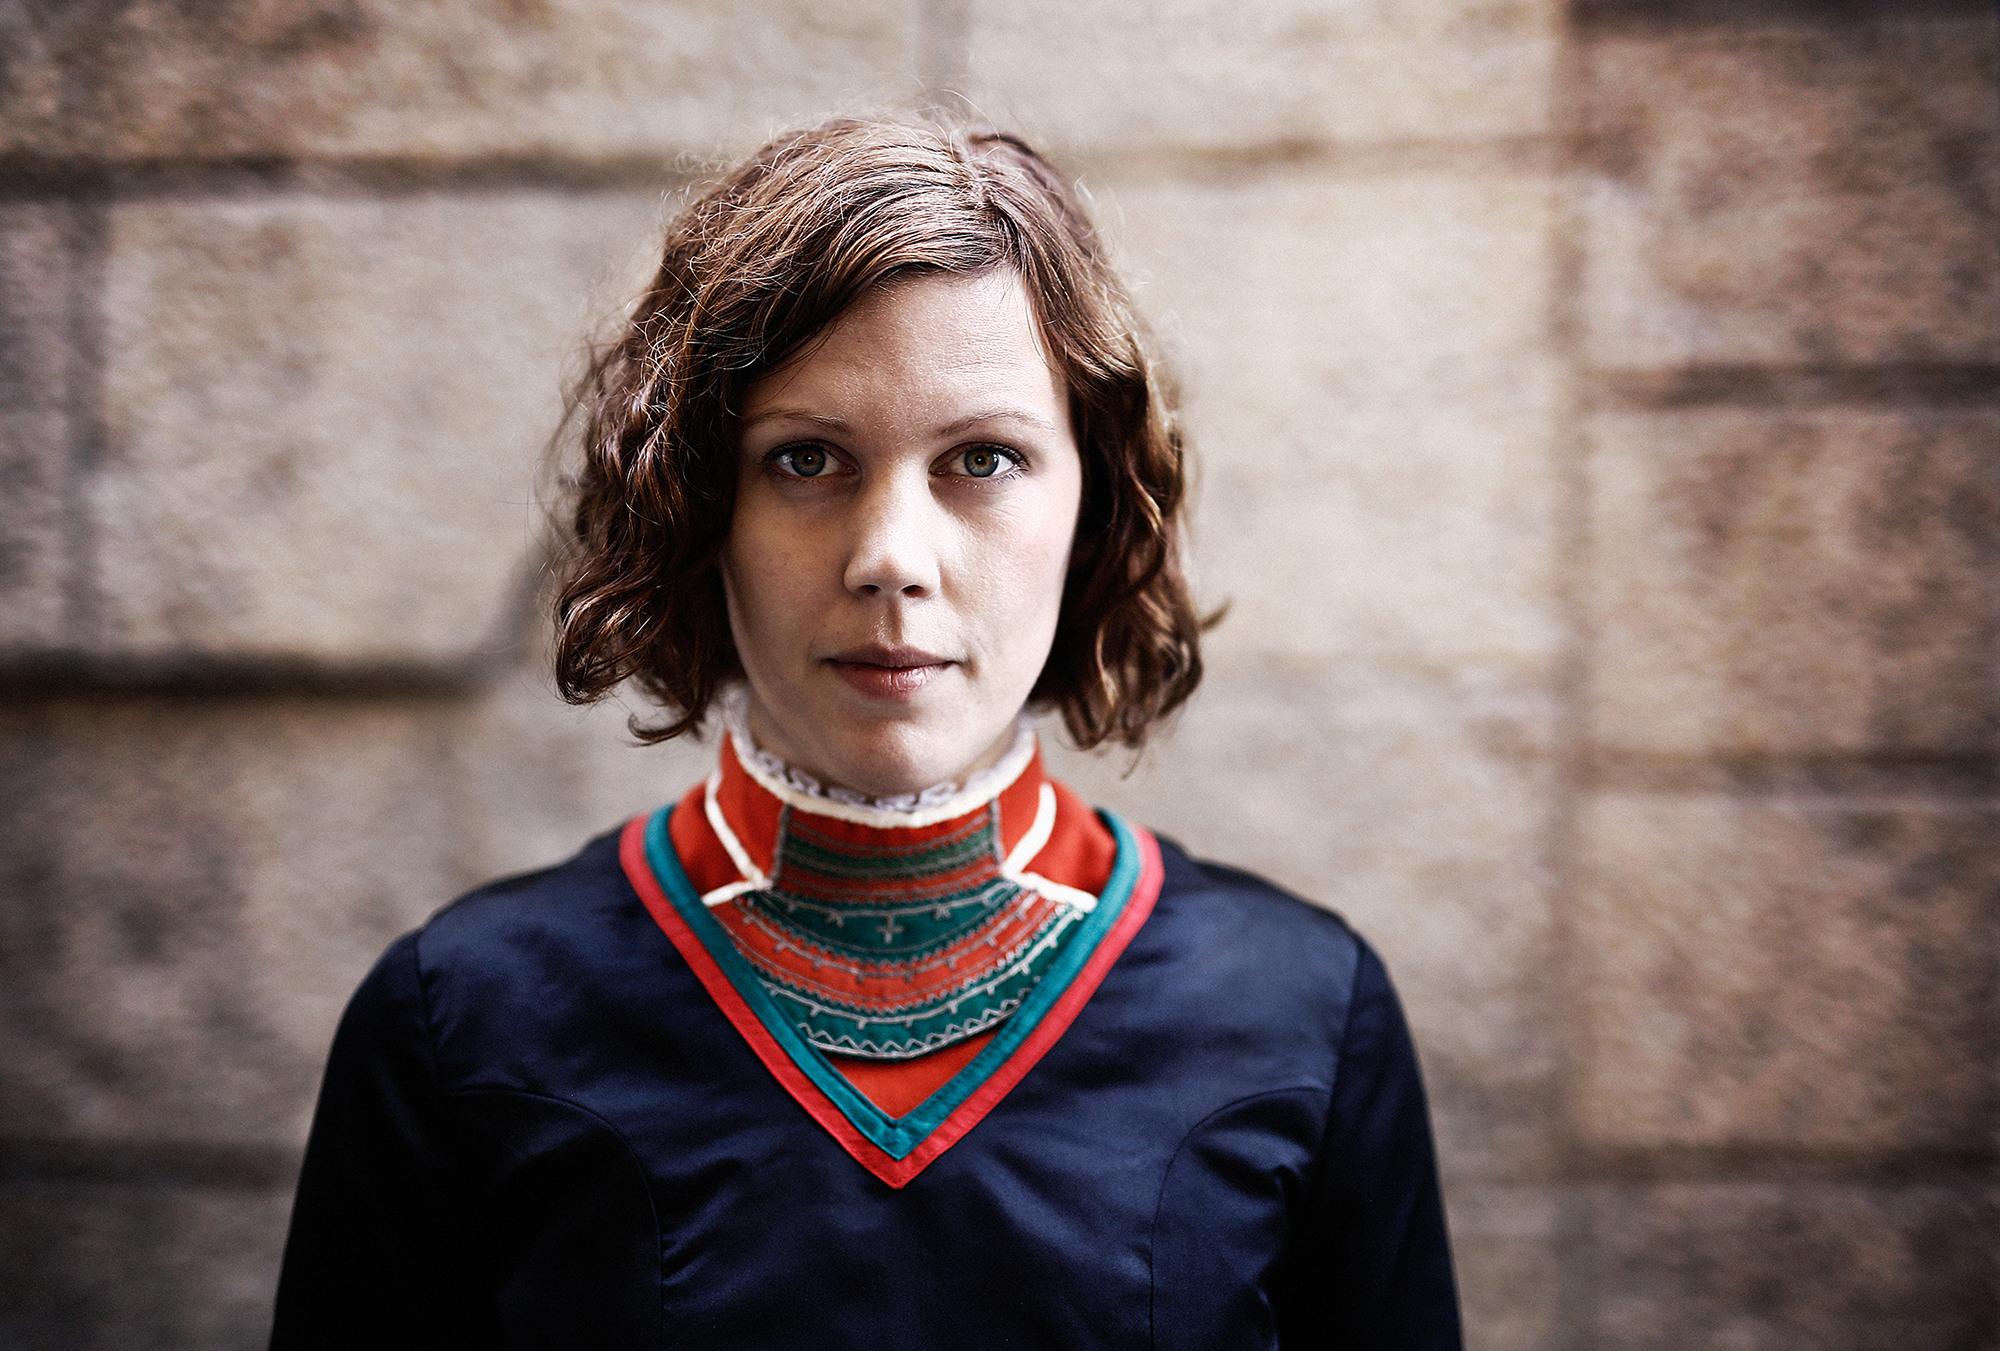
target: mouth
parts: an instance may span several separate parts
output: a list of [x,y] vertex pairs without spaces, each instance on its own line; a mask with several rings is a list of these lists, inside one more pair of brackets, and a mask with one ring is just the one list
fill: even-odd
[[874,698],[901,699],[912,696],[957,664],[952,660],[918,648],[898,646],[869,645],[842,651],[824,659],[825,663],[860,693]]

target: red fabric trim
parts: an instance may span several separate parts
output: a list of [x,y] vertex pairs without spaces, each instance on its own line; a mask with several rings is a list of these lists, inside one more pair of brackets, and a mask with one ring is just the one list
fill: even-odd
[[[1101,890],[1115,862],[1116,841],[1091,808],[1067,785],[1047,777],[1037,748],[1034,760],[998,799],[1004,848],[1009,852],[1033,823],[1042,782],[1049,783],[1058,801],[1053,837],[1029,864],[1041,876],[1095,894]],[[897,1062],[831,1056],[827,1059],[869,1100],[892,1117],[905,1114],[938,1090],[997,1033],[997,1028],[941,1049]],[[698,783],[683,796],[669,822],[670,842],[696,890],[700,895],[740,879],[741,875],[706,818],[705,784]],[[768,830],[765,837],[744,840],[746,851],[769,872],[782,804],[750,778],[724,737],[717,802],[736,830]],[[718,912],[717,917],[741,943],[746,936],[731,926],[731,915]]]
[[1011,1056],[909,1155],[896,1160],[865,1139],[770,1035],[672,905],[645,857],[646,815],[629,820],[620,839],[621,866],[645,906],[735,1028],[781,1085],[852,1157],[889,1186],[900,1189],[976,1125],[1062,1036],[1151,912],[1164,876],[1157,840],[1144,828],[1133,827],[1140,855],[1139,876],[1119,918],[1043,1020]]
[[768,876],[775,866],[775,845],[784,803],[751,778],[735,752],[732,737],[725,733],[721,737],[717,801],[721,812],[756,867]]
[[853,1086],[885,1113],[896,1118],[915,1110],[979,1053],[998,1034],[999,1025],[939,1048],[905,1060],[874,1060],[831,1054],[826,1057]]
[[620,839],[620,864],[645,906],[735,1028],[781,1085],[858,1161],[888,1182],[881,1165],[894,1162],[856,1130],[845,1116],[797,1066],[771,1036],[672,905],[645,857],[646,814],[629,820]]
[[741,878],[740,872],[708,822],[705,813],[705,783],[698,783],[679,800],[668,822],[670,840],[683,867],[698,894],[702,895]]
[[[778,939],[763,929],[747,922],[736,905],[719,905],[710,912],[743,953],[765,969],[776,968],[805,991],[852,1000],[862,1007],[888,1014],[922,1003],[959,979],[959,973],[946,965],[924,979],[902,981],[877,989],[849,971],[811,969],[810,954],[835,957],[833,953],[792,936],[785,939],[791,950],[781,955],[777,950]],[[1004,953],[1028,941],[1049,923],[1061,904],[1036,894],[1013,914],[1005,917],[989,932],[994,945]],[[988,933],[978,933],[936,953],[939,958],[974,958],[974,968],[987,945]],[[929,1052],[905,1063],[928,1059]]]
[[1050,780],[1056,799],[1056,828],[1047,844],[1027,865],[1028,870],[1050,880],[1097,894],[1108,878],[1116,861],[1116,839],[1088,804],[1063,782]]
[[1163,866],[1156,839],[1145,828],[1132,827],[1140,851],[1140,870],[1134,888],[1113,928],[1105,934],[1088,962],[1026,1040],[975,1092],[914,1150],[902,1160],[888,1160],[890,1171],[876,1173],[893,1186],[901,1187],[975,1126],[1058,1040],[1069,1027],[1153,909],[1163,881]]

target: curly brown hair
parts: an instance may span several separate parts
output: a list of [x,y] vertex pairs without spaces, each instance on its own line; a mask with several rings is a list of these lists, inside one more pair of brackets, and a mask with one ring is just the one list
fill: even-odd
[[699,726],[723,683],[742,674],[724,604],[719,562],[732,514],[737,455],[735,417],[746,387],[796,352],[868,290],[905,275],[1014,269],[1026,283],[1041,332],[1066,386],[1084,473],[1079,520],[1053,648],[1028,702],[1059,708],[1070,738],[1086,749],[1111,739],[1137,748],[1153,724],[1189,697],[1201,677],[1200,629],[1179,558],[1186,481],[1182,437],[1169,393],[1096,231],[1072,188],[1023,140],[992,128],[890,118],[838,118],[780,136],[691,198],[667,227],[658,271],[614,339],[598,351],[570,396],[584,420],[581,469],[565,481],[554,602],[556,684],[568,702],[593,703],[628,678],[668,710],[665,722],[630,725],[640,741],[665,741]]

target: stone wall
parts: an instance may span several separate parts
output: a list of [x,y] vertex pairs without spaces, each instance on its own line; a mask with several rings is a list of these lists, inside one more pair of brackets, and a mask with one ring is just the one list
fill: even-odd
[[313,0],[281,5],[24,4],[0,13],[0,1333],[7,1346],[244,1348],[261,1343],[300,1141],[334,1018],[380,946],[470,884],[550,860],[693,780],[707,747],[626,748],[620,707],[570,711],[550,693],[537,612],[540,456],[584,336],[618,314],[677,186],[789,121],[832,110],[959,101],[1026,130],[1083,177],[1184,380],[1201,467],[1194,550],[1204,596],[1234,603],[1194,708],[1142,762],[1054,757],[1096,798],[1343,911],[1384,951],[1407,1003],[1430,1083],[1472,1345],[1483,1348],[1999,1346],[2000,1181],[2000,102],[1995,17],[1986,3],[1173,0],[1144,10],[1032,0],[750,4],[574,0],[510,7]]

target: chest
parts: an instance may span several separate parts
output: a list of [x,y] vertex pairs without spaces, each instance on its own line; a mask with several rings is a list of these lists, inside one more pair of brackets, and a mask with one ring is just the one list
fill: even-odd
[[464,1095],[458,1105],[469,1136],[479,1139],[472,1190],[510,1344],[627,1347],[893,1348],[980,1347],[1251,1348],[1275,1346],[1276,1309],[1323,1122],[1326,1088],[1307,1084],[1259,1088],[1217,1100],[1134,1063],[1081,1089],[1060,1062],[1018,1087],[955,1146],[902,1188],[890,1188],[857,1165],[791,1101],[754,1080],[658,1081],[653,1092],[628,1078],[581,1102],[504,1091]]
[[445,1038],[445,1073],[464,1144],[466,1201],[493,1285],[500,1345],[624,1348],[1116,1348],[1217,1351],[1273,1347],[1325,1132],[1335,1058],[1326,1021],[1284,984],[1306,985],[1207,896],[1167,885],[1159,907],[1064,1028],[1013,1081],[972,1077],[963,1130],[897,1186],[864,1165],[808,1107],[814,1095],[782,1080],[793,1062],[761,1053],[654,931],[635,929],[617,952],[548,971],[541,985],[592,996],[568,1001],[464,999],[462,1032]]

